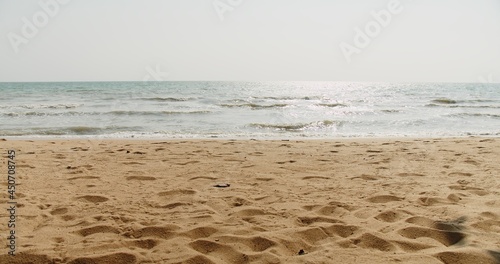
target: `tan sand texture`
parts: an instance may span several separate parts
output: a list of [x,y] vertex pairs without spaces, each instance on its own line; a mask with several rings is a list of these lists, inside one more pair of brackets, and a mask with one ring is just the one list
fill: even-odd
[[[2,179],[1,186],[0,236],[2,245],[8,244],[7,150],[16,149],[17,201],[17,249],[15,257],[9,257],[7,245],[0,254],[0,263],[427,263],[500,263],[500,138],[455,138],[451,139],[366,139],[318,141],[198,140],[145,141],[141,140],[117,141],[62,140],[50,141],[0,141]],[[226,183],[231,185],[225,188],[213,186]]]

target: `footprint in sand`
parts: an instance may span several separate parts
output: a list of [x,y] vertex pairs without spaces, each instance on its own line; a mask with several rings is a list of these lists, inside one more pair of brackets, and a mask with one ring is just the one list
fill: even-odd
[[301,178],[304,180],[314,180],[312,179],[326,180],[330,179],[329,177],[319,176],[308,176]]
[[161,197],[165,197],[182,196],[188,196],[196,194],[196,191],[188,189],[181,189],[177,190],[174,190],[163,192],[158,193],[157,195]]
[[199,177],[194,177],[189,179],[189,181],[202,179],[203,180],[214,180],[218,179],[214,177],[202,176],[197,176]]
[[238,197],[229,197],[230,199],[228,200],[224,199],[229,205],[233,207],[248,206],[253,204],[252,202],[244,198]]
[[61,218],[65,221],[71,221],[77,219],[77,217],[73,215],[62,215]]
[[452,221],[435,221],[429,218],[419,216],[415,216],[407,219],[405,222],[410,223],[424,227],[432,228],[441,230],[454,231],[459,231],[462,229],[461,224],[466,221],[466,219],[462,217]]
[[98,233],[102,234],[103,233],[111,233],[118,234],[120,233],[119,230],[113,227],[109,226],[99,225],[101,226],[97,226],[86,228],[76,231],[76,233],[84,237],[85,237]]
[[211,227],[200,227],[181,233],[180,235],[188,237],[194,240],[197,239],[210,237],[212,235],[218,232],[219,230],[215,228]]
[[393,240],[391,241],[394,245],[395,244],[404,251],[407,252],[412,253],[427,249],[432,248],[436,247],[435,246],[426,244],[413,242],[397,240]]
[[[316,212],[320,215],[327,216],[342,217],[350,213],[350,211],[343,207],[337,206],[332,206],[329,205],[325,206],[318,206],[318,208]],[[307,206],[304,207],[304,209],[309,210],[306,208],[310,208]]]
[[291,160],[287,161],[275,162],[275,163],[282,165],[283,164],[290,163],[294,163],[297,161]]
[[367,199],[369,202],[374,203],[386,203],[391,202],[400,201],[404,200],[404,198],[396,197],[398,196],[388,195],[381,195],[379,196],[375,196]]
[[448,186],[450,189],[455,190],[459,190],[468,191],[473,194],[480,196],[485,196],[491,193],[481,188],[465,186],[466,185],[454,185],[452,186]]
[[62,237],[54,237],[56,238],[52,238],[51,240],[58,244],[65,242],[65,239]]
[[147,227],[134,231],[130,234],[127,234],[130,236],[135,238],[150,237],[154,237],[164,239],[170,239],[178,236],[177,230],[180,229],[178,226],[172,225],[168,225],[170,226],[153,226]]
[[159,241],[154,239],[147,239],[143,240],[136,240],[131,243],[132,246],[144,249],[151,249],[155,247],[159,244]]
[[476,222],[471,225],[472,226],[478,229],[485,231],[489,233],[500,233],[500,221],[496,220],[488,219],[490,220],[487,220]]
[[438,259],[445,264],[468,263],[477,263],[492,264],[496,264],[500,263],[500,253],[491,251],[460,251],[453,251],[441,252],[433,255]]
[[370,153],[381,153],[384,151],[380,150],[368,150],[365,152]]
[[33,169],[37,167],[33,166],[24,164],[19,164],[18,163],[17,168],[28,168]]
[[83,196],[77,197],[78,200],[82,200],[88,202],[94,203],[98,203],[105,202],[109,200],[110,199],[102,196],[86,195],[87,196]]
[[318,216],[316,217],[298,217],[297,220],[298,224],[301,225],[311,225],[315,223],[344,223],[341,221],[333,218]]
[[256,178],[256,180],[261,181],[265,181],[266,182],[274,180],[273,178]]
[[403,177],[421,177],[425,176],[424,174],[414,173],[399,173],[398,176]]
[[153,181],[157,179],[155,177],[141,176],[130,176],[125,179],[130,180],[148,181]]
[[408,219],[405,221],[419,226],[420,227],[409,227],[399,230],[398,232],[401,236],[412,239],[416,239],[421,237],[425,237],[433,239],[448,247],[455,244],[459,243],[465,236],[461,231],[460,223],[466,220],[460,218],[452,222],[435,221],[424,217],[412,217]]
[[196,251],[209,256],[213,256],[222,260],[228,263],[249,263],[249,255],[245,254],[234,249],[233,247],[215,242],[206,240],[197,240],[188,244],[189,246]]
[[414,239],[425,237],[433,239],[448,247],[452,245],[456,244],[466,237],[463,233],[459,232],[439,230],[427,228],[415,227],[408,227],[398,231],[399,234],[407,238]]
[[50,212],[51,215],[62,215],[67,213],[68,211],[68,209],[66,208],[57,208],[59,209],[55,209]]
[[145,163],[137,162],[123,162],[124,165],[145,165]]
[[66,156],[62,154],[56,154],[54,157],[54,158],[59,159],[66,159]]
[[171,209],[175,209],[175,208],[184,206],[188,206],[192,205],[192,203],[176,202],[172,203],[171,203],[164,205],[152,205],[152,207],[157,208]]
[[355,179],[361,179],[369,181],[373,181],[378,180],[382,177],[378,177],[373,175],[362,174],[361,176],[350,178],[354,180]]
[[136,263],[138,258],[134,255],[129,253],[114,253],[109,255],[99,256],[85,257],[75,258],[67,264],[95,263]]
[[295,236],[307,242],[308,243],[313,244],[324,239],[329,238],[329,235],[322,229],[318,227],[314,227],[296,232],[294,236]]
[[452,200],[435,197],[419,197],[417,201],[420,205],[427,206],[431,206],[443,204],[451,204],[456,203]]
[[482,212],[480,215],[484,217],[496,220],[500,220],[500,217],[496,214],[492,212],[486,211],[488,212]]
[[217,264],[208,258],[202,255],[198,255],[196,256],[195,256],[185,260],[182,262],[180,263],[195,263],[212,264]]
[[186,162],[174,163],[175,165],[179,165],[183,166],[187,165],[192,164],[200,163],[200,161],[188,161]]
[[335,224],[328,227],[322,227],[323,230],[330,236],[339,236],[343,238],[347,238],[354,235],[360,230],[360,226],[349,225],[339,224]]
[[92,176],[81,176],[77,177],[73,177],[68,179],[69,180],[96,180],[100,179],[100,177]]
[[271,215],[271,213],[266,212],[260,209],[254,208],[250,208],[246,209],[243,209],[233,213],[231,215],[242,217],[247,217],[263,215]]
[[450,173],[448,174],[449,176],[458,177],[469,177],[474,175],[471,173],[455,172]]
[[353,244],[360,247],[369,249],[373,249],[386,252],[395,251],[396,247],[390,242],[386,240],[374,235],[370,233],[365,233],[360,237],[356,239],[351,240]]
[[374,218],[380,221],[384,222],[393,223],[398,221],[410,215],[410,213],[405,211],[399,210],[387,210],[389,211],[385,211],[375,216]]
[[70,174],[81,174],[85,172],[82,170],[74,170],[67,173]]
[[22,264],[27,263],[56,263],[54,259],[52,259],[46,255],[36,254],[20,253],[16,253],[15,257],[6,254],[2,255],[0,255],[0,263]]
[[76,151],[88,151],[89,149],[90,148],[85,148],[87,149],[80,147],[75,147],[71,148],[71,150]]
[[454,203],[457,203],[461,201],[463,196],[464,198],[466,195],[459,193],[453,193],[449,195],[448,194],[447,199],[450,201]]
[[[273,247],[278,244],[277,243],[271,240],[261,236],[249,237],[242,238],[240,237],[234,237],[228,236],[227,239],[230,244],[233,241],[244,245],[250,248],[251,251],[256,252],[261,252]],[[225,238],[224,241],[226,240]]]
[[468,191],[472,190],[476,191],[477,190],[485,190],[483,189],[474,187],[470,187],[465,185],[451,185],[453,186],[449,186],[447,187],[453,190],[470,190]]

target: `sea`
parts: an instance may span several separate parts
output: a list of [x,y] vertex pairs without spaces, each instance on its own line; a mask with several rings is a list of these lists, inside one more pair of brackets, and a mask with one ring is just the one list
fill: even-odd
[[307,138],[318,139],[365,137],[431,137],[500,136],[500,84],[486,83],[377,83],[331,82],[184,82],[168,81],[164,82],[98,82],[0,83],[0,136],[6,138],[124,138],[173,139],[177,138],[270,139]]

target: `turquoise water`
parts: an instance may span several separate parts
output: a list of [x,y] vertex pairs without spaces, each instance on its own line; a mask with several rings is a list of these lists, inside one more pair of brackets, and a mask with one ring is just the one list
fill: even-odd
[[0,83],[0,136],[60,137],[138,138],[304,138],[375,137],[432,137],[478,135],[500,136],[500,84],[449,84],[427,83],[415,84],[314,82],[86,82],[82,83]]

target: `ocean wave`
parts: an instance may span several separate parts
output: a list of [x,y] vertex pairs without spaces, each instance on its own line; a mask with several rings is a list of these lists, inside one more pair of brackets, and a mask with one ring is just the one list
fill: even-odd
[[77,108],[81,106],[83,106],[83,104],[55,104],[49,105],[41,104],[35,105],[37,104],[32,104],[30,105],[6,105],[0,106],[0,109],[14,109],[18,108],[27,109],[72,109]]
[[494,102],[498,102],[498,100],[484,99],[473,99],[469,100],[464,100],[460,102],[477,103],[483,103],[487,102],[489,103]]
[[137,131],[138,127],[120,127],[116,126],[104,127],[80,126],[74,126],[70,127],[48,128],[17,129],[15,130],[0,130],[0,136],[29,136],[33,135],[52,136],[59,136],[74,135],[78,136],[95,135],[100,135],[106,132],[129,131]]
[[245,108],[258,109],[277,108],[281,108],[289,106],[288,104],[279,104],[263,105],[251,103],[246,103],[244,104],[220,104],[219,106],[227,108]]
[[123,116],[148,116],[152,115],[156,116],[167,115],[173,115],[194,114],[204,114],[213,113],[210,111],[205,111],[202,110],[198,111],[114,111],[108,112],[114,115]]
[[70,109],[77,108],[83,105],[84,104],[58,104],[46,105],[42,104],[40,105],[23,105],[19,106],[19,107],[27,109]]
[[427,104],[426,107],[437,107],[456,108],[470,108],[487,109],[500,109],[500,105],[447,105],[431,104]]
[[97,115],[101,113],[95,112],[78,112],[71,111],[67,112],[55,112],[57,113],[49,112],[14,112],[4,113],[0,115],[11,117],[20,117],[24,116],[31,117],[55,116],[70,116],[91,115]]
[[166,97],[155,97],[151,98],[140,98],[139,100],[151,101],[166,102],[181,102],[194,100],[197,98],[184,98]]
[[213,113],[210,111],[126,111],[116,110],[118,111],[104,112],[78,112],[74,111],[64,112],[12,112],[0,114],[0,116],[15,117],[53,117],[76,116],[94,116],[105,115],[128,116],[149,116],[174,115],[197,114],[204,114]]
[[335,107],[347,107],[347,105],[339,103],[330,104],[326,104],[322,103],[323,104],[317,104],[317,106],[328,107],[334,108]]
[[458,101],[446,98],[438,98],[440,99],[435,99],[431,101],[432,103],[439,104],[457,104],[458,102]]
[[62,130],[65,131],[66,131],[80,135],[97,134],[99,134],[103,129],[104,128],[96,127],[78,126],[74,127],[69,127],[65,129]]
[[343,122],[327,120],[323,121],[320,121],[308,123],[286,124],[267,124],[253,123],[249,125],[252,127],[262,129],[271,129],[283,131],[300,131],[307,130],[322,129],[341,126]]
[[456,114],[451,114],[447,116],[452,117],[484,117],[489,118],[500,119],[500,115],[498,114],[494,114],[476,113],[458,113]]
[[35,128],[27,130],[6,130],[0,131],[1,136],[24,136],[37,135],[52,136],[75,135],[95,135],[99,134],[104,130],[101,128],[93,127],[77,126],[79,127],[55,128]]
[[295,97],[291,97],[287,96],[279,97],[268,96],[264,97],[251,97],[255,99],[275,100],[281,101],[292,100],[318,100],[323,98],[318,96],[313,96]]

